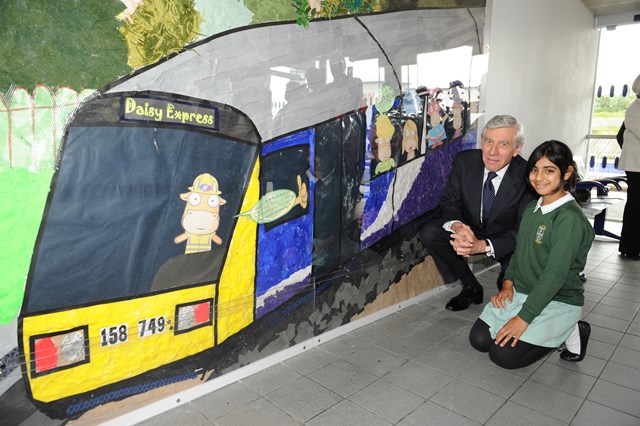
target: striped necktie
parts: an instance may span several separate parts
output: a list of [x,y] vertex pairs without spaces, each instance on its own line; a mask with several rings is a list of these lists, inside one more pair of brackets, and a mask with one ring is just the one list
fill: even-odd
[[484,225],[487,222],[491,209],[495,196],[495,192],[494,187],[491,180],[497,176],[496,172],[490,171],[485,182],[483,186],[483,206],[482,221]]

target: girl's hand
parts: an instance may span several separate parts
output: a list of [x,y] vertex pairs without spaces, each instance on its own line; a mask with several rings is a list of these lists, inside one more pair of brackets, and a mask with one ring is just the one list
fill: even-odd
[[495,344],[500,345],[502,348],[509,340],[509,339],[513,338],[512,347],[515,347],[519,339],[528,327],[528,323],[527,323],[518,316],[515,316],[504,325],[498,332],[496,336]]
[[505,280],[503,283],[503,286],[499,293],[492,297],[491,296],[491,301],[495,308],[506,308],[506,300],[508,299],[510,303],[513,301],[514,290],[513,289],[513,282],[509,280]]

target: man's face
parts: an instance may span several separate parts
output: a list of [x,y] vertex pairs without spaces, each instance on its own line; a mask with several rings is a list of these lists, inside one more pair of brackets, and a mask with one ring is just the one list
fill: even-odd
[[490,171],[498,171],[510,163],[511,159],[515,157],[520,153],[522,146],[516,147],[515,136],[517,130],[513,127],[499,127],[501,128],[487,129],[485,132],[481,142],[481,146],[483,162],[486,168]]

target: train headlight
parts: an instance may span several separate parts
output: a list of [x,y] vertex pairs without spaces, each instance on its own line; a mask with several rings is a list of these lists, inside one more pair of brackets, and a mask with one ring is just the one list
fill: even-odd
[[213,299],[209,299],[176,306],[175,325],[175,334],[186,332],[198,328],[211,325],[213,321]]

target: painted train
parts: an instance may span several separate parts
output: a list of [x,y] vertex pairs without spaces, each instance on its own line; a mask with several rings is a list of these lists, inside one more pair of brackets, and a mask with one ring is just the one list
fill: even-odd
[[[463,139],[476,140],[470,133],[469,82],[473,56],[479,54],[484,8],[423,10],[315,21],[306,29],[293,24],[268,25],[228,32],[189,46],[185,51],[113,83],[82,104],[69,121],[31,264],[18,330],[25,388],[36,405],[54,417],[71,418],[96,406],[211,371],[220,375],[248,342],[263,347],[276,337],[270,332],[278,322],[310,322],[309,330],[290,337],[286,344],[301,342],[327,330],[313,320],[314,303],[321,292],[341,287],[334,274],[369,248],[435,208],[454,154],[464,147]],[[342,324],[354,313],[335,312]]]

